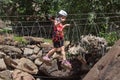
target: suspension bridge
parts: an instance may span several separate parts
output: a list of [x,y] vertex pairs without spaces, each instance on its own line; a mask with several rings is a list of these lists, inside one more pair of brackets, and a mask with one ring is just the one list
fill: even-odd
[[[95,35],[97,37],[104,37],[108,35],[106,34],[114,34],[111,36],[117,36],[118,40],[120,37],[120,14],[114,13],[84,13],[80,14],[69,14],[68,17],[67,21],[64,23],[68,23],[72,25],[70,27],[66,27],[64,31],[65,35],[65,41],[69,41],[75,43],[79,42],[81,38],[82,35],[90,35],[88,34]],[[20,16],[0,16],[0,18],[3,22],[6,25],[2,26],[1,26],[4,32],[5,32],[5,36],[7,34],[14,34],[12,35],[21,37],[26,36],[30,37],[31,36],[35,37],[39,37],[47,39],[51,39],[52,29],[53,31],[53,25],[50,21],[46,20],[41,20],[40,21],[39,16],[26,15],[22,15]],[[56,79],[56,77],[52,77],[40,76],[46,79]],[[114,38],[107,38],[112,40]],[[39,76],[34,76],[37,77]],[[87,46],[86,44],[85,46]]]
[[[70,40],[74,42],[74,41],[78,41],[80,40],[80,36],[82,35],[86,35],[91,34],[97,36],[101,36],[100,34],[101,32],[105,33],[116,32],[117,36],[120,37],[119,27],[120,25],[120,15],[116,13],[88,13],[90,14],[86,13],[81,13],[83,14],[69,14],[66,23],[70,23],[71,25],[71,27],[68,27],[64,30],[65,34],[65,40]],[[12,32],[18,35],[19,36],[33,36],[38,37],[51,38],[51,36],[53,25],[50,21],[43,20],[39,20],[39,16],[26,15],[22,15],[20,16],[0,16],[0,18],[4,21],[5,21],[6,26],[5,24],[5,26],[9,28],[11,27],[13,30]]]

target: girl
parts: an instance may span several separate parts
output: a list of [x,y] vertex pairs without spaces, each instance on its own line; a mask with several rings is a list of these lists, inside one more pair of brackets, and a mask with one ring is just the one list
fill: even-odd
[[71,69],[71,65],[66,59],[65,49],[63,48],[65,48],[64,45],[64,37],[63,30],[66,26],[70,26],[70,24],[67,24],[63,25],[62,22],[64,22],[66,20],[67,14],[64,10],[60,10],[57,18],[53,19],[50,20],[54,23],[54,26],[52,38],[54,48],[49,51],[43,58],[43,61],[49,63],[50,62],[50,58],[54,53],[55,52],[59,50],[61,51],[62,57],[62,63],[61,63],[63,66],[68,68]]

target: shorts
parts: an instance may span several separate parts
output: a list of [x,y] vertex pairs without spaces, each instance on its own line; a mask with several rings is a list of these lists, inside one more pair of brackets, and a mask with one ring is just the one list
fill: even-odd
[[57,41],[53,41],[53,44],[54,48],[59,48],[63,46],[64,44],[64,40],[61,40]]

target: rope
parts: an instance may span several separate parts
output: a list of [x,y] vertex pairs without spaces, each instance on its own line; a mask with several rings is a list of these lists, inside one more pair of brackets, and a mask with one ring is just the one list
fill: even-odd
[[49,28],[49,34],[47,38],[51,38],[52,31],[53,29],[53,25],[50,25]]
[[77,42],[81,41],[80,40],[80,35],[81,35],[79,30],[79,26],[77,25],[75,21],[73,22],[75,26],[75,31],[77,35]]
[[[66,36],[65,37],[68,42],[70,38],[70,29],[71,27],[69,25],[67,32],[66,31]],[[73,20],[71,19],[69,24],[71,25],[71,24]]]
[[[87,22],[84,24],[80,23],[76,25],[79,26],[90,25],[92,23]],[[111,22],[107,22],[107,24],[110,23],[119,23],[120,21],[109,21]],[[106,22],[95,22],[95,24],[106,24]],[[46,27],[50,27],[52,25],[48,26],[43,26]],[[28,27],[34,27],[32,26],[25,26]],[[13,27],[15,27],[14,25]],[[20,27],[19,25],[18,27]],[[20,22],[20,21],[19,20],[19,22]],[[36,25],[36,27],[37,27],[37,26]]]
[[[16,29],[21,27],[22,29],[21,28],[22,36],[24,36],[23,26],[21,22],[17,23],[15,26],[17,27],[13,27]],[[17,25],[21,24],[20,25],[20,26]],[[17,30],[17,32],[18,32],[18,31]],[[20,34],[19,33],[19,35],[20,35]]]
[[[120,15],[116,13],[96,13],[94,14],[98,17],[96,17],[93,19],[93,23],[90,23],[87,17],[85,18],[74,18],[78,16],[78,15],[82,16],[80,15],[89,15],[89,13],[83,13],[79,14],[69,14],[69,16],[73,19],[68,19],[67,22],[68,20],[71,25],[72,23],[74,27],[70,28],[72,27],[67,27],[69,28],[65,29],[66,31],[65,38],[66,40],[70,40],[70,38],[72,42],[73,42],[77,41],[76,42],[80,40],[80,37],[83,33],[85,36],[87,32],[88,34],[92,32],[93,28],[95,32],[97,34],[99,34],[100,28],[99,30],[99,25],[104,24],[102,25],[106,25],[107,24],[111,29],[115,24],[115,26],[119,26],[120,20],[119,22]],[[17,21],[11,21],[12,24],[12,22],[16,25],[15,26],[11,24],[8,24],[8,25],[13,27],[17,29],[18,28],[22,29],[21,30],[19,33],[16,31],[18,34],[22,36],[25,36],[27,32],[27,36],[32,36],[32,35],[34,31],[33,29],[36,28],[38,28],[36,32],[35,33],[36,38],[38,36],[48,38],[50,38],[50,34],[47,34],[47,32],[51,33],[52,29],[53,28],[49,26],[53,26],[51,24],[47,25],[43,24],[46,23],[51,22],[49,21],[38,21],[40,20],[36,21],[19,21],[19,20]],[[9,19],[11,17],[18,18],[23,17],[27,17],[32,16],[34,15],[21,15],[17,16],[0,16],[1,18],[5,17],[3,18]],[[32,25],[28,26],[24,26],[23,23],[27,24],[25,23],[30,22],[34,25],[30,26]],[[104,16],[98,16],[100,14],[107,14]],[[106,21],[99,21],[99,19],[102,19]],[[91,28],[91,30],[89,31],[86,29]],[[75,41],[74,37],[77,37]],[[108,21],[105,20],[108,19]],[[85,21],[84,22],[84,23],[81,22]],[[46,29],[47,27],[48,31]],[[15,32],[15,31],[13,32],[14,34]],[[31,27],[31,31],[30,29]],[[115,14],[117,15],[114,15]],[[110,16],[111,15],[113,16]]]
[[[7,16],[8,17],[30,17],[28,16],[40,17],[39,15],[21,15],[9,16],[6,15],[6,16],[0,16],[1,17],[6,17]],[[120,13],[96,13],[94,14],[99,14],[100,16],[100,14],[113,15],[113,14],[116,15],[120,15]],[[89,13],[83,13],[77,14],[79,13],[75,14],[68,14],[68,16],[69,16],[76,15],[74,16],[79,15],[89,15]],[[44,16],[49,16],[47,15],[46,15]]]
[[[73,34],[72,37],[73,41],[71,42],[78,42],[78,40],[77,41],[75,36],[77,36],[77,40],[78,39],[80,38],[78,37],[79,35],[77,27],[77,25],[73,19],[74,28],[72,30]],[[76,31],[76,34],[75,33]],[[74,38],[75,38],[76,39],[74,39]]]
[[[109,19],[114,18],[120,18],[120,16],[104,16],[102,17],[96,17],[95,20],[100,19],[105,19],[105,17],[107,18],[108,17]],[[16,21],[10,21],[13,22],[35,22],[34,20],[32,21],[22,21],[24,20],[20,21],[18,20]],[[74,19],[75,20],[79,20],[77,21],[82,20],[87,20],[89,18],[85,17],[87,18]],[[5,17],[0,16],[0,18],[8,18],[8,16],[3,16]],[[37,22],[51,22],[49,21],[39,21],[39,19]],[[71,21],[71,19],[67,19],[67,21]],[[15,16],[15,19],[17,17],[18,18],[20,17]],[[24,17],[24,16],[23,15],[23,17]]]

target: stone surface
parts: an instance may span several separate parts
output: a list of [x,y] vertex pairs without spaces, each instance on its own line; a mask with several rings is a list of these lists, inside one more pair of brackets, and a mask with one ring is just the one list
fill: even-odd
[[7,67],[3,59],[0,59],[0,71],[7,69]]
[[24,40],[25,39],[31,44],[39,44],[43,42],[44,42],[44,38],[34,37],[31,36],[27,37],[29,36],[24,36]]
[[84,48],[80,46],[80,44],[76,45],[74,45],[68,49],[68,51],[69,53],[74,55],[79,54],[86,53],[87,51],[86,52]]
[[5,71],[0,72],[0,80],[12,80],[11,74],[12,74],[9,70],[5,70]]
[[13,79],[16,80],[35,80],[33,76],[32,75],[27,73],[20,70],[14,70],[12,74]]
[[65,41],[64,44],[65,48],[66,47],[70,44],[70,41]]
[[[0,37],[1,42],[0,49],[0,57],[5,59],[4,60],[4,61],[7,66],[7,69],[11,69],[13,70],[18,69],[18,70],[14,72],[17,77],[15,80],[21,79],[23,78],[23,76],[27,78],[22,79],[28,80],[34,80],[33,77],[34,76],[29,77],[26,77],[26,73],[28,75],[34,74],[41,75],[39,72],[43,72],[46,75],[57,77],[69,77],[85,75],[89,70],[89,67],[92,67],[90,66],[88,61],[94,60],[93,61],[99,60],[99,58],[94,57],[96,56],[101,52],[98,52],[102,50],[102,48],[106,48],[105,46],[107,45],[106,41],[103,39],[95,36],[89,35],[87,35],[82,37],[84,38],[78,43],[70,43],[69,41],[65,41],[65,42],[64,46],[68,48],[66,48],[67,59],[72,65],[72,70],[66,70],[63,68],[61,66],[61,55],[57,55],[55,54],[51,57],[52,59],[52,66],[48,66],[40,61],[39,60],[40,57],[44,56],[47,52],[53,48],[53,45],[49,43],[44,42],[43,38],[33,37],[25,37],[25,38],[29,43],[30,44],[26,43],[28,44],[24,46],[18,46],[19,44],[11,39],[11,37],[5,38],[3,37]],[[109,72],[105,75],[108,77],[103,78],[107,80],[113,76],[113,74],[108,73],[113,71],[116,76],[117,77],[113,77],[114,79],[119,78],[119,74],[118,75],[115,73],[120,73],[118,71],[114,71],[112,70],[117,68],[119,67],[115,67],[113,68],[111,67]],[[17,57],[13,55],[20,55],[19,54],[22,56]],[[60,61],[57,62],[56,59],[58,59],[59,57]],[[103,68],[101,67],[103,66],[99,66],[99,69]],[[120,63],[116,61],[115,63],[112,64]],[[95,65],[93,64],[95,63],[91,62],[90,63],[91,64]],[[56,53],[59,54],[61,54],[57,51]],[[118,57],[117,57],[116,60],[120,58]],[[1,39],[1,38],[3,39],[3,43]],[[89,56],[89,54],[91,55],[93,56]],[[90,57],[91,59],[91,60],[89,59]],[[3,45],[1,44],[4,43]],[[16,43],[17,45],[14,44]],[[95,54],[97,55],[92,55]],[[85,56],[88,55],[87,57]],[[5,57],[4,55],[5,53]],[[87,60],[85,60],[86,58]],[[39,71],[38,70],[39,67]],[[15,77],[14,75],[13,77]],[[91,80],[90,78],[89,80]],[[14,46],[11,46],[12,45]],[[109,76],[110,75],[112,76]]]
[[0,58],[4,58],[6,55],[5,53],[0,51]]
[[43,43],[42,44],[41,42],[40,47],[45,48],[52,48],[54,46],[52,44],[45,42]]
[[38,57],[37,54],[33,54],[27,58],[29,58],[29,59],[33,61]]
[[37,74],[38,73],[38,69],[36,65],[30,60],[26,58],[21,58],[20,61],[16,67],[18,69],[22,70],[31,74]]
[[4,45],[0,45],[0,50],[7,53],[8,52],[16,52],[20,54],[23,52],[18,48],[14,46]]
[[24,51],[24,55],[27,56],[34,54],[33,53],[33,49],[27,48],[25,48]]
[[109,50],[107,54],[100,59],[88,73],[83,79],[84,80],[119,80],[120,78],[120,63],[119,65],[120,61],[120,57],[119,59],[120,53],[120,40],[116,42],[113,47]]
[[13,67],[14,68],[18,65],[19,61],[17,60],[14,61],[11,57],[7,56],[4,58],[4,60],[5,64],[9,67]]
[[39,58],[38,58],[36,59],[35,59],[34,63],[39,66],[43,63],[39,60]]
[[37,54],[40,50],[41,49],[37,46],[36,45],[33,51],[33,53]]
[[36,45],[28,45],[30,44],[26,45],[26,48],[34,49]]

